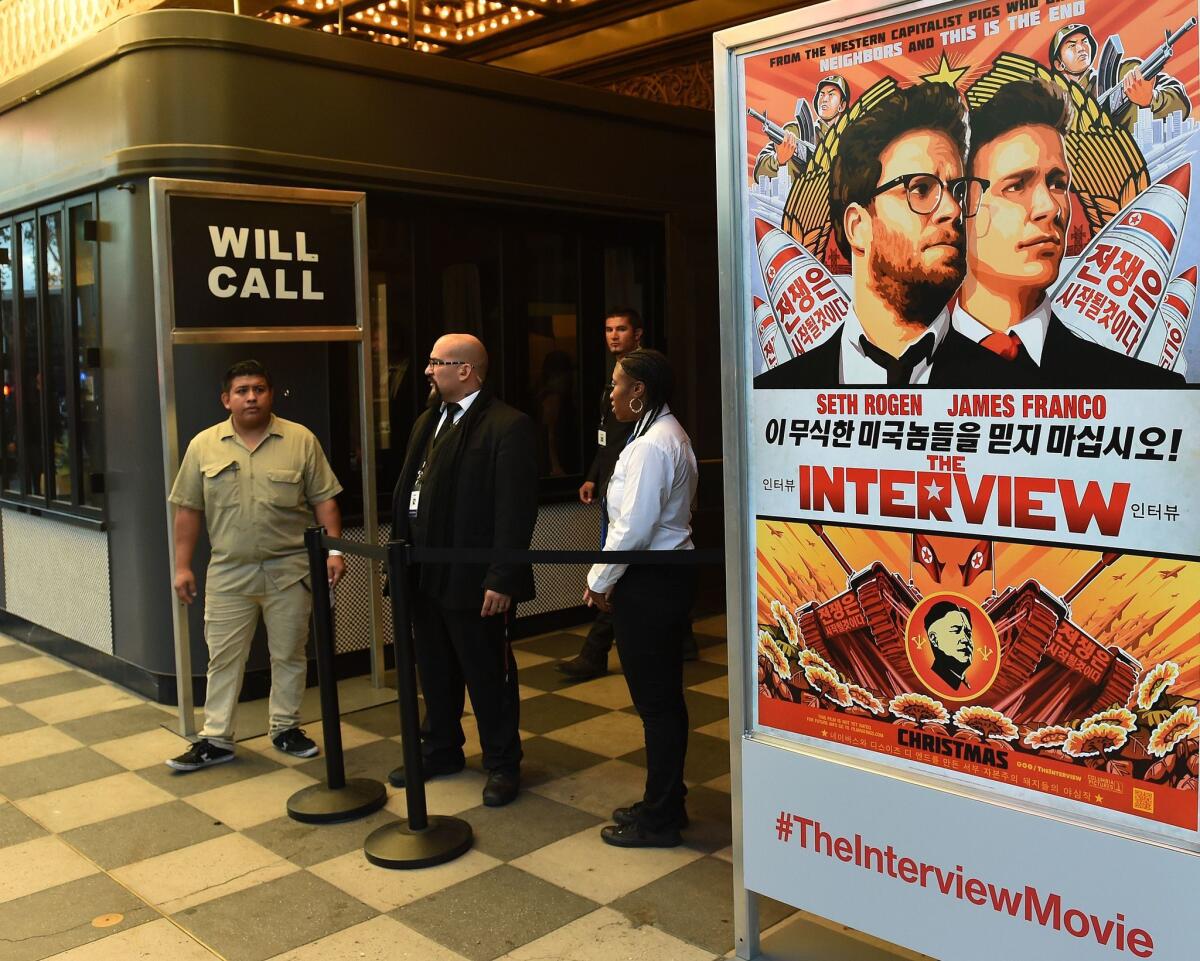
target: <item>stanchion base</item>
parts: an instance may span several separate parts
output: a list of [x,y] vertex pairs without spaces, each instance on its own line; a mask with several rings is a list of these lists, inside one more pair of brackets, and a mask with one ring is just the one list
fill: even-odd
[[344,787],[332,789],[323,784],[312,785],[293,794],[287,802],[287,813],[292,819],[307,823],[332,823],[350,821],[367,815],[383,807],[387,799],[386,787],[380,782],[364,778],[348,779]]
[[406,819],[380,828],[368,836],[364,844],[364,854],[369,862],[380,867],[395,869],[412,869],[428,867],[454,860],[469,850],[473,842],[472,829],[466,821],[451,817],[428,816],[428,828],[421,831],[412,831]]

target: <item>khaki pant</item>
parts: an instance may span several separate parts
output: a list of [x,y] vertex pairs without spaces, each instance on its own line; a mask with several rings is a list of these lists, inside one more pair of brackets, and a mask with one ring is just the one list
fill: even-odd
[[301,581],[283,590],[270,590],[266,595],[207,594],[205,601],[205,637],[209,652],[204,726],[200,736],[222,747],[233,748],[236,709],[250,647],[261,612],[267,630],[272,678],[269,707],[271,736],[298,725],[307,669],[306,647],[311,609],[311,592]]

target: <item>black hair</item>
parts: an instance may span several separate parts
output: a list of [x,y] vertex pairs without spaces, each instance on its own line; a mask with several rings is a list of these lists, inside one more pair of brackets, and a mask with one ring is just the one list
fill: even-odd
[[842,133],[830,176],[830,216],[836,242],[843,255],[849,260],[851,252],[844,225],[844,213],[851,204],[868,205],[882,173],[881,154],[897,139],[914,131],[925,130],[945,133],[963,155],[967,148],[967,126],[965,105],[955,89],[943,83],[923,83],[898,90],[849,122]]
[[942,601],[933,605],[925,616],[924,625],[927,634],[931,625],[951,613],[956,611],[960,613],[971,623],[971,615],[969,609],[949,601]]
[[631,307],[620,306],[615,308],[608,310],[605,316],[606,318],[615,317],[626,319],[635,330],[643,330],[643,321],[638,311]]
[[234,363],[225,373],[222,382],[222,393],[229,393],[234,379],[242,377],[262,376],[270,389],[272,385],[270,373],[262,363],[252,358]]
[[1037,77],[1026,80],[1011,81],[1002,85],[990,99],[970,111],[971,144],[967,167],[969,172],[979,149],[1015,128],[1032,125],[1046,125],[1065,136],[1069,129],[1074,111],[1064,90]]
[[648,348],[639,348],[630,352],[618,361],[627,376],[645,385],[645,406],[639,417],[642,426],[635,436],[643,435],[654,422],[672,397],[674,382],[673,372],[669,360],[659,351]]

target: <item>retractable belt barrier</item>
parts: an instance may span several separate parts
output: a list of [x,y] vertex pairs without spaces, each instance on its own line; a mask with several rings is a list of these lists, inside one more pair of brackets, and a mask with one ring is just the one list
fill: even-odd
[[718,550],[609,551],[418,547],[399,540],[381,546],[327,536],[322,527],[310,527],[305,536],[312,585],[314,632],[328,783],[305,788],[288,799],[288,814],[295,819],[317,824],[352,820],[378,810],[387,800],[383,783],[364,778],[345,779],[336,679],[333,666],[334,634],[326,561],[329,549],[386,564],[393,617],[393,636],[408,818],[375,830],[364,842],[364,855],[377,866],[400,869],[426,867],[450,861],[468,851],[474,839],[470,825],[462,819],[428,814],[419,738],[419,720],[407,570],[415,564],[483,564],[487,563],[572,564],[614,563],[689,566],[724,563],[724,553]]

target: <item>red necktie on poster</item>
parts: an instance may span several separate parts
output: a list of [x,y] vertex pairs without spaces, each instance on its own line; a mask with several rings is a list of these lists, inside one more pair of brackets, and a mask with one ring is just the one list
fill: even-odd
[[936,552],[928,539],[922,534],[913,534],[912,554],[913,560],[920,564],[935,581],[940,583],[944,565],[938,558]]
[[964,562],[959,567],[962,574],[964,587],[969,587],[977,577],[986,571],[991,569],[993,564],[992,545],[990,540],[980,540],[971,551]]
[[982,346],[1001,357],[1008,362],[1016,359],[1020,351],[1022,344],[1018,335],[1012,332],[1006,333],[995,332],[987,336],[980,342]]

